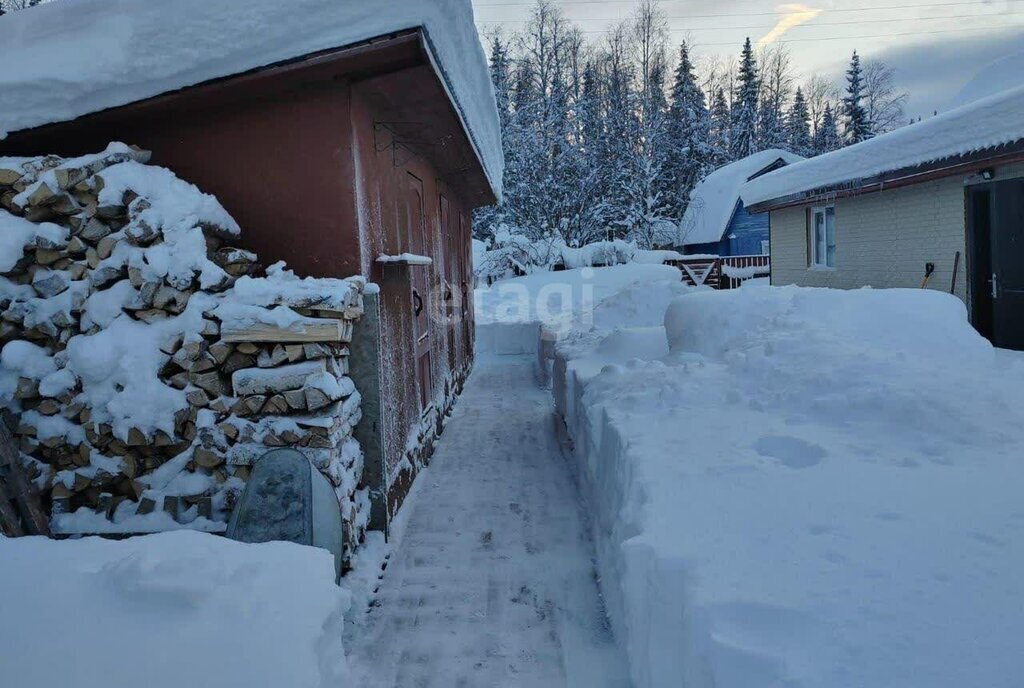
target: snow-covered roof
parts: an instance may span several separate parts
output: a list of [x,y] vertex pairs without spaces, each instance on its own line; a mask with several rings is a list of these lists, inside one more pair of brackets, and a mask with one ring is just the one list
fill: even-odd
[[890,172],[984,151],[1024,140],[1024,85],[980,100],[869,140],[780,169],[747,183],[742,190],[743,201],[749,206],[843,183],[867,179]]
[[151,0],[63,0],[2,16],[0,29],[0,139],[7,133],[62,121],[141,100],[200,83],[410,29],[422,28],[435,62],[461,116],[496,195],[500,197],[503,172],[500,130],[486,59],[476,31],[471,0],[179,0],[159,2]]
[[688,245],[710,243],[719,241],[728,227],[740,199],[740,188],[752,177],[780,159],[789,164],[804,160],[801,156],[779,149],[768,149],[736,161],[713,172],[695,187],[691,194],[690,201],[681,223],[681,244]]

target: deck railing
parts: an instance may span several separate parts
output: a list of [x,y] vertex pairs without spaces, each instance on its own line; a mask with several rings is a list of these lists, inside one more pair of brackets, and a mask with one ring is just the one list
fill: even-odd
[[731,289],[739,287],[743,281],[751,278],[768,276],[770,272],[770,256],[762,255],[728,256],[724,257],[709,255],[693,255],[682,259],[666,261],[666,265],[673,265],[683,272],[683,281],[693,286],[708,286],[715,289]]

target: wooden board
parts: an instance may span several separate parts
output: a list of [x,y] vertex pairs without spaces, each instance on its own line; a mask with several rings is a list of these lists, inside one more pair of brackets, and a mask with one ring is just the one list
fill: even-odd
[[8,428],[4,423],[0,421],[0,461],[8,466],[8,487],[14,500],[17,504],[25,525],[25,529],[29,535],[41,535],[49,537],[51,534],[48,519],[42,508],[38,493],[33,484],[25,476],[16,444]]
[[24,535],[24,531],[17,513],[12,505],[12,499],[6,490],[2,481],[0,481],[0,533],[9,537],[20,537]]
[[351,324],[341,320],[334,319],[302,318],[286,328],[264,323],[248,324],[239,326],[229,321],[223,323],[221,329],[221,337],[223,341],[231,343],[241,342],[286,343],[348,342],[351,338]]

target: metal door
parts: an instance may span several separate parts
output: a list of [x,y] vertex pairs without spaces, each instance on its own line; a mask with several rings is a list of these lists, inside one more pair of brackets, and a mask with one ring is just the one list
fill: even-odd
[[[412,303],[414,314],[414,344],[421,410],[426,409],[432,397],[433,388],[431,372],[429,266],[411,266],[412,296]],[[407,209],[408,213],[407,232],[407,245],[411,253],[422,256],[427,256],[429,243],[424,220],[423,187],[422,180],[408,172],[408,182]]]
[[993,324],[993,343],[999,347],[1024,350],[1024,179],[996,182],[993,187],[991,217]]

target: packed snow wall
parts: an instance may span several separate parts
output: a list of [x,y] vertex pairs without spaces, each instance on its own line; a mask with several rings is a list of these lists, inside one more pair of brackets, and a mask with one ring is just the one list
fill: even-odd
[[362,315],[364,279],[300,279],[279,264],[263,270],[254,254],[236,247],[241,230],[216,200],[161,168],[146,165],[147,153],[114,143],[104,153],[80,158],[0,158],[0,400],[25,464],[50,507],[56,533],[138,533],[180,528],[221,531],[254,463],[270,447],[298,447],[331,481],[341,502],[350,551],[361,536],[370,509],[362,487],[363,455],[351,432],[360,418],[360,396],[346,373],[353,323]]

